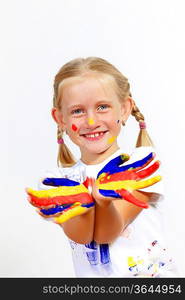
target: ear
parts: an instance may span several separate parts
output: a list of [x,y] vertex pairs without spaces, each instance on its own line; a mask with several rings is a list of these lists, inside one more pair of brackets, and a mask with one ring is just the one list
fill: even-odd
[[53,109],[52,107],[51,114],[54,120],[62,130],[65,130],[65,124],[63,120],[63,117],[61,111],[57,108],[54,107]]
[[122,121],[126,122],[130,115],[134,104],[134,100],[129,96],[123,101],[122,106],[121,113],[122,117]]

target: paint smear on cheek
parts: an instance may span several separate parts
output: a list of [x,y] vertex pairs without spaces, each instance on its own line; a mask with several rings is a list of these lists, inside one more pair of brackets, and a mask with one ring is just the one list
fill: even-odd
[[88,119],[88,124],[91,125],[95,124],[94,123],[94,120],[91,118]]
[[110,144],[114,142],[116,138],[116,136],[111,136],[113,137],[109,138],[107,142],[109,143],[107,144]]
[[73,131],[77,131],[78,128],[77,127],[75,124],[72,124],[72,129]]

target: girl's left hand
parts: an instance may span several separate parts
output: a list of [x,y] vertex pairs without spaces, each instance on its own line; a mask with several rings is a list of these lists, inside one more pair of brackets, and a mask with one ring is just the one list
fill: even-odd
[[[144,168],[155,158],[155,153],[150,153],[149,155],[140,160],[128,165],[119,166],[129,159],[129,155],[121,155],[117,157],[112,160],[99,172],[97,177],[96,184],[100,194],[101,194],[109,199],[108,201],[112,201],[111,198],[120,198],[132,203],[139,207],[145,208],[149,207],[147,203],[141,201],[134,196],[135,191],[145,188],[154,184],[161,180],[161,176],[157,176],[150,178],[146,180],[141,179],[148,177],[152,174],[158,169],[160,165],[159,161],[154,162],[150,167]],[[94,188],[94,196],[96,200],[102,203],[107,201],[98,195],[96,188]]]

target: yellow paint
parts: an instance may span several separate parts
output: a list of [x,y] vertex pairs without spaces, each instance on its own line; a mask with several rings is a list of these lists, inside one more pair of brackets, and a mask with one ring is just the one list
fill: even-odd
[[134,257],[130,256],[127,258],[128,266],[131,267],[135,266],[139,264],[143,264],[144,262],[144,260],[142,259],[134,260]]
[[131,267],[135,266],[136,265],[136,261],[133,260],[135,259],[131,256],[130,255],[127,259],[128,263],[128,266]]
[[153,267],[153,272],[156,273],[158,272],[158,268],[157,264],[154,264]]
[[107,144],[110,144],[114,142],[116,138],[116,136],[112,136],[114,137],[109,138],[107,142],[109,143]]
[[143,264],[145,262],[143,261],[145,260],[141,259],[137,261],[137,264]]
[[30,194],[39,198],[47,198],[59,196],[68,196],[83,193],[88,193],[88,189],[83,185],[79,185],[75,186],[63,186],[46,190],[39,190],[41,191],[34,190],[30,188],[27,189],[27,192]]
[[91,118],[88,119],[88,124],[91,125],[95,124],[94,123],[94,120]]
[[118,189],[132,190],[141,189],[152,185],[161,180],[162,177],[158,175],[159,176],[156,176],[147,180],[140,181],[132,180],[128,180],[111,182],[102,184],[100,181],[101,177],[96,180],[96,183],[99,189],[110,190],[120,190]]
[[61,224],[76,216],[81,214],[85,212],[88,208],[80,206],[80,203],[79,206],[77,206],[73,208],[72,208],[66,212],[65,212],[59,216],[54,218],[54,220],[57,224]]
[[127,154],[121,154],[121,159],[125,162],[129,160],[130,158],[131,157]]

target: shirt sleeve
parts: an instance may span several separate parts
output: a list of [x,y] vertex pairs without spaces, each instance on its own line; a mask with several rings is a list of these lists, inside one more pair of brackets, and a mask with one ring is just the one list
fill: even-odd
[[140,189],[142,191],[152,193],[157,193],[161,195],[162,198],[164,195],[163,178],[162,171],[162,164],[156,151],[156,148],[148,146],[142,146],[140,147],[135,148],[130,157],[129,161],[128,161],[124,164],[129,164],[131,163],[142,159],[148,155],[152,152],[154,152],[156,156],[155,157],[150,163],[150,164],[145,167],[144,169],[152,165],[155,161],[159,160],[160,161],[160,165],[158,169],[151,175],[146,178],[142,179],[144,180],[160,175],[162,178],[160,181],[146,188]]

